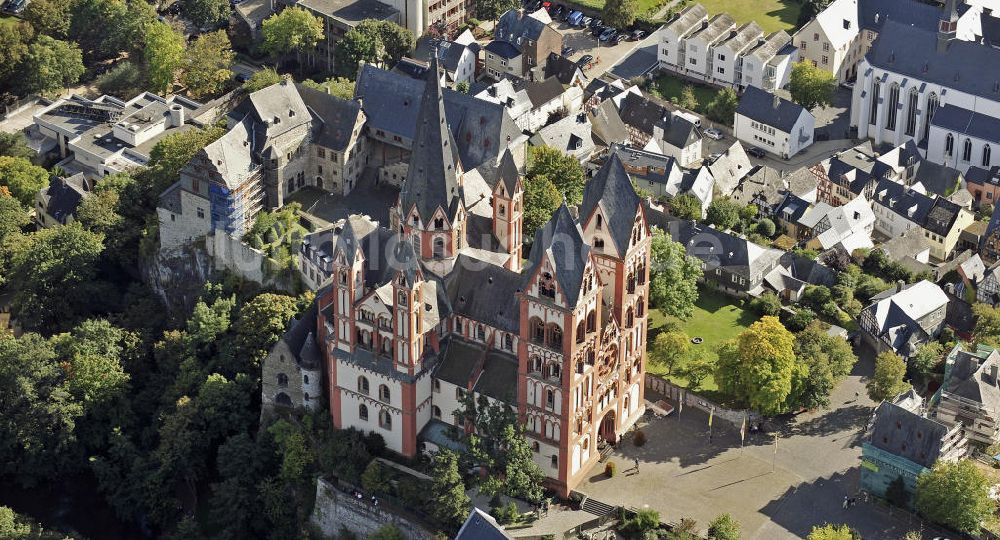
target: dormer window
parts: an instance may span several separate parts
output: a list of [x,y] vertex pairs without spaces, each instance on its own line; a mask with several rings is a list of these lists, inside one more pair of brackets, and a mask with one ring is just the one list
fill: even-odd
[[435,229],[439,230],[443,229],[444,225],[444,221],[443,218],[435,218],[434,223]]
[[280,117],[276,116],[274,116],[273,120],[273,124],[279,124],[281,120],[280,121]]
[[290,109],[288,115],[290,118],[295,116],[295,111]]

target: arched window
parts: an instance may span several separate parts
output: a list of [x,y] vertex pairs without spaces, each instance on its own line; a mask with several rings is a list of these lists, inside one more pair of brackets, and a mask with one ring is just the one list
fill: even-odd
[[387,354],[391,353],[391,349],[392,343],[391,339],[383,338],[381,341],[381,350],[383,354]]
[[531,359],[531,371],[536,373],[541,371],[542,363],[542,359],[538,356],[533,356]]
[[439,407],[433,404],[432,409],[432,416],[435,418],[440,419],[442,415],[441,411]]
[[443,238],[438,237],[433,240],[433,256],[436,258],[443,258],[445,249],[445,242]]
[[536,343],[540,344],[544,343],[545,337],[545,328],[544,324],[541,320],[537,318],[533,318],[531,323],[532,331],[532,340]]
[[972,143],[970,139],[966,139],[964,143],[963,148],[962,160],[967,162],[971,160],[972,150]]
[[596,229],[600,230],[601,229],[602,229],[603,224],[603,220],[602,215],[598,214],[596,217]]
[[870,124],[874,125],[877,123],[878,115],[878,107],[880,99],[881,89],[881,82],[875,82],[873,89],[873,98],[871,102],[871,106],[869,122]]
[[347,271],[343,271],[339,273],[339,281],[341,285],[346,285],[348,281],[347,278]]
[[945,155],[948,157],[952,157],[954,152],[954,137],[951,133],[947,133],[945,141]]
[[983,147],[982,154],[982,161],[981,163],[983,167],[989,167],[991,163],[991,148],[989,144],[987,144]]
[[309,384],[309,376],[307,375],[303,375],[303,383],[307,385]]
[[288,385],[288,379],[287,375],[283,373],[279,373],[277,376],[277,384],[281,387],[287,387]]
[[580,321],[577,327],[576,332],[576,343],[582,343],[585,338],[585,321]]
[[358,408],[359,419],[365,421],[367,421],[369,417],[368,414],[368,409],[366,405],[364,404],[359,404],[359,410]]
[[555,399],[554,396],[554,392],[550,389],[546,389],[546,405],[549,409],[554,408],[554,403]]
[[634,312],[631,306],[626,312],[626,318],[625,316],[626,324],[626,328],[630,328],[634,326]]
[[379,426],[384,429],[388,430],[392,430],[392,418],[390,413],[386,410],[381,410],[379,413]]
[[926,140],[929,134],[929,128],[931,124],[931,121],[939,105],[939,99],[936,93],[933,93],[929,96],[926,108],[927,113],[926,116],[922,140]]
[[890,87],[889,92],[889,101],[888,101],[886,129],[893,131],[896,129],[897,110],[899,103],[899,86],[897,83],[893,83]]
[[504,348],[508,350],[512,350],[513,346],[513,338],[511,334],[510,333],[506,333],[504,337]]
[[397,303],[402,306],[408,305],[407,304],[407,296],[405,291],[399,291],[398,295],[397,296]]
[[914,136],[916,131],[917,117],[917,113],[918,93],[916,88],[911,88],[908,94],[907,107],[907,116],[905,130],[905,134],[909,136]]
[[362,376],[358,376],[357,385],[358,392],[365,395],[369,395],[369,383],[366,377]]
[[292,403],[289,396],[283,392],[276,394],[275,400],[278,405],[286,407],[291,407]]
[[485,341],[486,337],[485,329],[484,325],[480,324],[477,327],[477,339],[481,341]]
[[379,400],[386,402],[391,402],[391,393],[388,386],[382,383],[379,387]]
[[549,346],[556,348],[560,348],[562,345],[562,332],[561,328],[554,323],[550,325],[549,336]]
[[605,244],[603,239],[599,237],[595,237],[593,247],[596,249],[601,250],[603,249]]
[[304,401],[306,402],[310,401],[310,397],[308,393],[304,393]]
[[549,370],[549,376],[552,378],[557,379],[561,378],[561,366],[558,364],[551,364]]
[[643,297],[640,297],[638,301],[637,306],[636,315],[639,317],[643,317],[645,314],[645,301]]
[[596,331],[596,312],[592,309],[587,316],[587,331],[592,332]]

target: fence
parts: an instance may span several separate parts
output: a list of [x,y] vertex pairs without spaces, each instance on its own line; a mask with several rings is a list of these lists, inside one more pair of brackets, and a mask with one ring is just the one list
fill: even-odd
[[745,419],[751,422],[759,422],[761,418],[758,413],[752,411],[728,409],[691,391],[676,385],[658,376],[647,373],[645,377],[645,388],[656,392],[679,404],[683,401],[683,405],[687,407],[693,407],[714,415],[714,418],[724,420],[739,428],[743,425]]

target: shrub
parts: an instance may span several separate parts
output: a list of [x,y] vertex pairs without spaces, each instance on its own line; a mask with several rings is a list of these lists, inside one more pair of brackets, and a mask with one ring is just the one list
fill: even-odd
[[609,478],[615,477],[616,472],[616,465],[614,461],[608,461],[605,466],[605,475]]
[[750,301],[750,308],[759,315],[766,316],[777,316],[781,310],[781,303],[779,298],[774,293],[766,292],[764,294]]
[[647,441],[645,433],[641,430],[637,430],[634,436],[633,442],[636,447],[640,447],[644,445]]

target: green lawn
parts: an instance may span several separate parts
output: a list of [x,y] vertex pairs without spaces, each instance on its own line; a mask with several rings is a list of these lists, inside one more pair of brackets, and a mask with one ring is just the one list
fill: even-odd
[[801,4],[795,0],[698,0],[707,10],[710,15],[725,12],[734,18],[738,25],[755,20],[765,33],[769,33],[783,29],[791,34],[797,22],[801,8]]
[[[704,341],[700,344],[691,344],[692,350],[705,351],[712,359],[717,359],[717,349],[720,344],[734,338],[757,319],[753,313],[738,306],[733,299],[716,291],[700,287],[700,295],[692,315],[686,321],[667,316],[658,310],[651,310],[649,316],[648,344],[652,343],[656,335],[667,325],[676,325],[678,329],[685,332],[690,337],[701,337]],[[674,373],[668,376],[665,367],[649,363],[648,372],[664,376],[676,384],[687,386],[688,382],[685,378],[677,375],[678,368],[682,365],[683,360],[674,369]],[[718,390],[713,377],[709,376],[702,383],[699,390],[708,393]]]
[[652,81],[648,89],[651,94],[660,98],[666,101],[671,101],[671,98],[680,98],[683,88],[688,85],[692,86],[698,105],[694,111],[700,113],[705,113],[707,105],[712,102],[720,89],[713,87],[694,84],[670,75],[665,74],[661,74]]
[[[653,15],[662,5],[666,3],[666,0],[638,0],[638,14]],[[602,11],[606,0],[571,0],[566,4],[575,5],[598,12]]]

